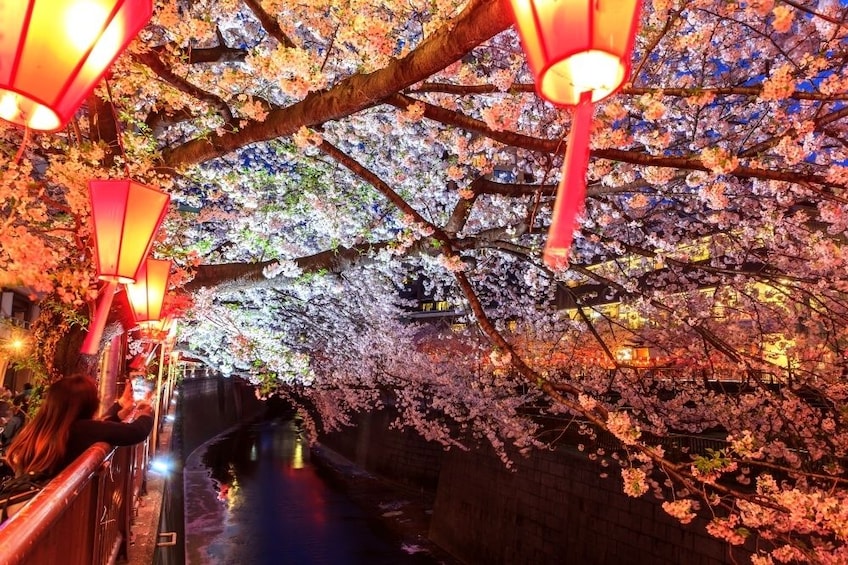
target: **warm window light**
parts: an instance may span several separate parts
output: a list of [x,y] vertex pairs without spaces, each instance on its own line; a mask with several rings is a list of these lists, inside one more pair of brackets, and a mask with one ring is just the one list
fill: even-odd
[[0,119],[41,131],[56,131],[66,124],[112,63],[152,16],[152,0],[0,0],[2,31],[0,35]]
[[631,362],[634,358],[634,353],[633,348],[629,347],[621,347],[616,350],[615,355],[617,361],[621,363],[627,363]]

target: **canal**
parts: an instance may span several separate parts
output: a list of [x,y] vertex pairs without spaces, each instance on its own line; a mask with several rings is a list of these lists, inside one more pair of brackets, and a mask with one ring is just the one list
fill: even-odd
[[271,420],[237,427],[198,448],[187,459],[184,467],[186,528],[186,562],[190,565],[213,565],[346,564],[393,565],[438,563],[436,559],[414,547],[405,546],[349,499],[338,488],[324,480],[311,463],[309,447],[292,420]]

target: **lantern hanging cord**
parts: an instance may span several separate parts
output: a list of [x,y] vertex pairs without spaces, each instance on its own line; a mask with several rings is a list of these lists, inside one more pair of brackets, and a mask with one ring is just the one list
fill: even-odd
[[125,173],[127,178],[131,178],[128,161],[122,139],[122,134],[120,122],[117,115],[110,85],[108,78],[104,78],[112,114],[116,129],[116,136],[119,149],[124,163]]
[[22,157],[26,147],[28,143],[30,133],[30,129],[27,125],[24,130],[24,136],[21,143],[20,147],[17,152],[14,158],[13,163],[16,165],[18,165]]

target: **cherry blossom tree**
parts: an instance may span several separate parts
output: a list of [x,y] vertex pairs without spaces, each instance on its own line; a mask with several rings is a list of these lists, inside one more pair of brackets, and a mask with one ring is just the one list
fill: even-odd
[[[36,135],[0,125],[0,286],[26,285],[52,305],[54,333],[73,334],[72,316],[95,298],[85,182],[91,177],[126,176],[164,188],[175,201],[154,253],[175,260],[181,339],[218,370],[250,379],[263,395],[281,394],[310,405],[325,428],[347,424],[352,413],[390,405],[424,437],[460,448],[485,439],[510,463],[519,453],[544,444],[549,419],[571,423],[589,449],[610,433],[621,447],[597,457],[618,466],[626,493],[661,497],[665,511],[686,523],[699,514],[709,517],[708,531],[734,545],[753,539],[754,563],[848,561],[846,325],[848,262],[843,234],[848,224],[846,9],[838,0],[645,1],[630,81],[620,93],[597,105],[592,131],[588,194],[567,269],[552,272],[540,262],[571,116],[538,98],[505,6],[496,0],[377,2],[250,0],[160,0],[151,22],[71,126],[56,135]],[[721,439],[707,452],[675,449],[675,440],[687,434]],[[451,305],[447,317],[423,319],[415,296]]]

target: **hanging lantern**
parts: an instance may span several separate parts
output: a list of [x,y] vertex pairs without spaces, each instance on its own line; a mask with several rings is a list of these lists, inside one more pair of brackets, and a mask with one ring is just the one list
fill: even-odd
[[174,319],[167,315],[166,317],[159,320],[151,321],[141,324],[139,336],[142,341],[157,342],[163,343],[173,338],[176,330],[176,324]]
[[537,90],[540,96],[558,106],[576,106],[581,100],[582,92],[592,92],[591,102],[597,102],[615,92],[625,81],[629,73],[631,55],[638,27],[640,0],[509,0],[529,66],[535,77]]
[[103,280],[125,283],[134,282],[152,244],[154,236],[166,213],[169,195],[154,188],[126,179],[92,180],[89,184],[94,229],[98,277]]
[[112,300],[118,284],[134,282],[151,246],[155,234],[165,215],[170,198],[168,194],[128,179],[94,180],[88,182],[92,208],[98,277],[107,283],[82,348],[84,354],[96,354]]
[[151,18],[153,5],[152,0],[0,0],[0,19],[2,26],[0,37],[0,118],[35,130],[56,131],[66,124],[112,63]]
[[155,322],[161,320],[161,311],[167,287],[171,261],[148,258],[144,263],[138,274],[136,282],[126,284],[127,294],[134,318],[137,323]]
[[534,75],[538,95],[557,106],[576,107],[544,257],[545,263],[556,270],[567,266],[576,217],[583,204],[585,196],[585,175],[588,162],[593,105],[618,90],[629,75],[630,61],[638,25],[641,2],[637,0],[509,0],[528,64]]

